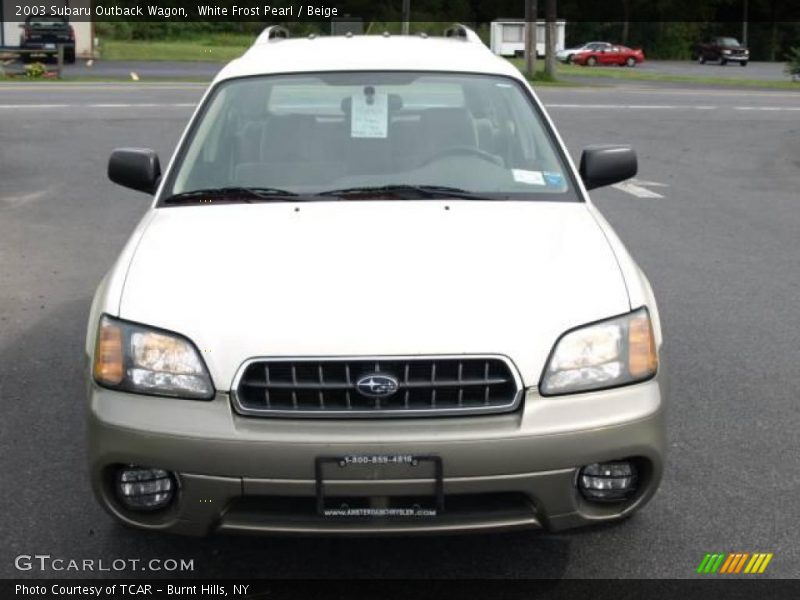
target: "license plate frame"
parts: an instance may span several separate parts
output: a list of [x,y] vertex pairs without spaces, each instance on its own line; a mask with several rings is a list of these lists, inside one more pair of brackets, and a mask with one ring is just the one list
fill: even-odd
[[[349,455],[329,455],[316,457],[314,466],[315,476],[316,506],[318,515],[323,517],[346,518],[369,518],[434,517],[444,512],[443,462],[441,456],[426,454],[351,454]],[[323,467],[330,464],[338,464],[342,469],[352,465],[369,466],[379,466],[404,465],[414,467],[427,463],[433,465],[434,473],[434,488],[432,496],[435,502],[435,508],[418,510],[413,507],[406,509],[374,509],[374,514],[369,514],[373,509],[358,509],[352,514],[340,514],[339,509],[326,509],[325,481]]]

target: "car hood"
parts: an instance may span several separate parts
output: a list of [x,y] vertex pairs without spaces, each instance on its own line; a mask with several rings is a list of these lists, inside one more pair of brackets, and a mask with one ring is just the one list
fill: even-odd
[[623,277],[605,235],[584,203],[473,201],[353,201],[176,207],[156,209],[130,263],[120,303],[120,317],[185,334],[199,347],[218,389],[229,389],[237,369],[245,359],[257,356],[390,355],[498,353],[512,358],[527,385],[535,385],[554,342],[566,329],[630,310]]

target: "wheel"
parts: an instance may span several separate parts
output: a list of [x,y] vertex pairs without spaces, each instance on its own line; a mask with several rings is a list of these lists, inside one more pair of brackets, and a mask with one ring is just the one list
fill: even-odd
[[631,57],[628,57],[625,62],[625,63],[628,67],[632,68],[636,66],[636,62],[635,58]]
[[597,58],[593,56],[589,56],[586,61],[586,65],[591,67],[596,66],[597,62]]
[[72,51],[65,52],[64,57],[64,62],[68,64],[74,64],[76,59],[74,50]]
[[741,61],[740,64],[741,67],[746,67],[747,65],[747,61]]
[[698,58],[700,64],[705,64],[706,60],[705,56],[701,54]]
[[727,59],[723,58],[721,58],[720,61],[720,65],[723,66],[727,65]]
[[566,57],[566,63],[568,64],[572,64],[573,62],[573,55],[571,54]]

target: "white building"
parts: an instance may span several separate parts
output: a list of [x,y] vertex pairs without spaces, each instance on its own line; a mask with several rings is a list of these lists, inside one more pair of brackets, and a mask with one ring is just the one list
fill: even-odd
[[[525,32],[526,24],[524,20],[518,19],[499,19],[491,22],[490,37],[490,48],[496,54],[502,56],[522,56],[524,52]],[[536,51],[538,56],[545,56],[545,20],[537,20]],[[565,28],[566,22],[562,20],[556,20],[555,53],[565,48]]]
[[[0,47],[8,47],[13,48],[19,46],[22,31],[20,26],[24,24],[25,16],[17,16],[17,7],[24,4],[18,0],[0,0]],[[84,16],[82,20],[69,20],[75,32],[76,57],[91,58],[93,54],[94,38],[93,23]],[[56,4],[72,7],[87,7],[91,9],[91,0],[48,0],[44,5],[48,8]],[[34,6],[29,1],[25,6]]]

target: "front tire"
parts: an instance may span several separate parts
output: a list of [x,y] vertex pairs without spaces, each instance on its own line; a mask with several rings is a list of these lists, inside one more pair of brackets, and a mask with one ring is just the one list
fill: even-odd
[[566,57],[566,64],[572,64],[573,62],[573,54],[572,56],[571,54]]
[[698,60],[700,64],[704,64],[706,63],[706,59],[704,55],[701,54],[698,59]]
[[740,64],[741,67],[746,67],[747,65],[747,61],[741,61]]
[[720,65],[722,66],[726,66],[728,62],[727,59],[723,58],[721,58],[720,61]]
[[636,66],[636,62],[635,58],[631,57],[628,57],[624,63],[628,66],[626,67],[632,68]]
[[592,56],[591,56],[587,58],[586,63],[587,66],[593,67],[597,65],[597,61],[596,57]]

